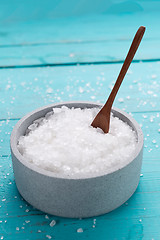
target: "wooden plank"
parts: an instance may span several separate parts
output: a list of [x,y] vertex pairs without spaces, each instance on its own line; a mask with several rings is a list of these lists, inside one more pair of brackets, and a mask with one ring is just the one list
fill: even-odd
[[101,14],[66,18],[48,19],[38,20],[40,21],[33,20],[26,24],[26,22],[16,21],[18,22],[6,22],[0,24],[0,66],[17,66],[42,64],[56,64],[84,62],[111,62],[124,60],[126,54],[137,28],[141,25],[145,25],[147,28],[143,41],[139,50],[134,59],[159,59],[160,53],[159,47],[160,41],[160,34],[157,30],[160,23],[159,13],[152,12],[150,13],[139,13],[119,15]]
[[1,32],[0,37],[1,47],[5,46],[16,45],[30,45],[43,44],[70,43],[68,44],[77,43],[87,43],[109,41],[130,41],[133,37],[137,29],[141,24],[146,26],[145,41],[160,39],[160,34],[157,28],[160,22],[159,12],[153,12],[126,14],[100,14],[77,16],[65,18],[44,18],[36,20],[31,19],[27,22],[18,20],[14,21],[0,21],[0,30]]
[[1,11],[0,18],[1,21],[30,21],[31,19],[35,19],[54,18],[68,16],[76,16],[87,14],[102,13],[106,13],[119,14],[140,12],[141,13],[149,11],[156,11],[159,9],[160,5],[159,1],[154,0],[154,1],[149,0],[147,1],[143,1],[137,0],[136,2],[130,1],[121,1],[111,0],[107,3],[105,0],[101,0],[101,5],[98,0],[95,0],[94,3],[90,0],[84,2],[83,0],[75,1],[68,0],[67,4],[65,0],[54,1],[50,0],[45,1],[41,0],[35,0],[33,5],[32,0],[22,2],[18,0],[12,1],[13,0],[8,0],[5,4],[2,0],[0,3],[0,7]]
[[[41,106],[49,104],[53,102],[78,100],[79,101],[95,101],[105,102],[118,75],[122,64],[106,64],[102,65],[99,65],[60,67],[36,68],[16,69],[0,69],[0,107],[1,119],[14,118],[20,118],[25,114]],[[159,62],[154,63],[132,63],[129,71],[122,85],[114,104],[118,108],[126,110],[128,112],[160,111],[160,86],[159,79],[160,73]]]
[[[102,62],[106,63],[115,62],[119,62],[123,61],[127,54],[127,52],[131,43],[131,40],[119,40],[115,41],[107,41],[89,42],[66,43],[44,44],[15,46],[8,47],[4,47],[0,49],[1,54],[0,59],[0,67],[15,66],[31,66],[52,64],[59,65],[66,63],[66,64],[85,63],[97,63]],[[160,51],[158,47],[160,43],[160,39],[156,39],[151,41],[147,40],[142,43],[140,48],[135,57],[134,60],[155,61],[160,60]]]

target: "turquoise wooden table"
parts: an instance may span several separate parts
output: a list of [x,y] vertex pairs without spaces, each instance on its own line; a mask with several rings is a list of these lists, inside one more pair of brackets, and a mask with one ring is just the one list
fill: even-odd
[[[160,23],[160,1],[107,1],[78,1],[33,1],[16,1],[0,2],[0,136],[0,239],[18,240],[37,239],[76,240],[80,239],[99,240],[127,240],[131,239],[160,240],[160,33],[159,29]],[[114,106],[124,110],[132,115],[141,125],[144,135],[144,153],[142,171],[138,188],[133,196],[119,208],[107,214],[95,218],[79,219],[69,219],[48,215],[35,209],[24,200],[17,191],[12,167],[9,143],[11,131],[18,120],[27,113],[41,106],[56,102],[78,100],[98,102],[104,103],[112,88],[123,62],[135,32],[140,25],[145,25],[147,28],[145,36],[116,98]],[[53,219],[57,223],[52,227]]]

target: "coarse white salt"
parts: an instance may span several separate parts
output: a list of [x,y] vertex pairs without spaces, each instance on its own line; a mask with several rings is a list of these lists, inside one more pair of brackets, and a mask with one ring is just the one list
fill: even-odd
[[25,136],[21,136],[18,142],[18,149],[28,162],[32,163],[41,168],[52,172],[60,177],[71,178],[83,178],[99,176],[105,174],[115,171],[123,167],[131,161],[137,144],[135,133],[127,123],[125,123],[116,117],[111,116],[110,129],[108,134],[104,134],[102,130],[98,128],[94,128],[90,126],[94,118],[99,111],[98,108],[86,109],[74,108],[70,109],[65,106],[53,109],[53,113],[47,113],[46,117],[37,120],[33,122],[33,127],[29,126]]
[[78,234],[79,233],[83,233],[83,229],[82,228],[78,228],[80,229],[77,229]]
[[50,223],[50,227],[52,227],[56,225],[56,221],[54,220],[53,219]]

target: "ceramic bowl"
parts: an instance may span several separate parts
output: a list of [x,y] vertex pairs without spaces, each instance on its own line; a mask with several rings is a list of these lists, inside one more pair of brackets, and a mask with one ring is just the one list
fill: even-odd
[[65,217],[76,218],[82,218],[95,216],[107,213],[120,206],[132,196],[136,189],[139,182],[142,162],[143,148],[143,136],[141,128],[135,120],[128,114],[118,109],[114,108],[112,110],[113,115],[125,122],[136,132],[137,140],[137,147],[128,164],[120,169],[101,176],[82,179],[68,179],[56,176],[54,173],[40,168],[29,162],[22,156],[18,150],[17,145],[18,140],[21,135],[25,135],[27,127],[35,120],[44,116],[54,108],[64,105],[70,108],[91,108],[95,107],[102,108],[101,104],[86,102],[65,102],[63,103],[58,103],[43,107],[32,112],[23,117],[16,125],[13,130],[11,136],[11,150],[14,174],[17,187],[24,199],[36,208],[49,214]]

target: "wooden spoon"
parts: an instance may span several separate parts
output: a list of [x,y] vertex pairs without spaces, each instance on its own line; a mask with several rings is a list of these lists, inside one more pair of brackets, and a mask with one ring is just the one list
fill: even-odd
[[116,82],[113,88],[107,101],[103,107],[99,112],[93,121],[91,125],[92,126],[96,128],[98,127],[102,129],[105,132],[103,133],[108,133],[109,129],[110,121],[110,116],[112,105],[122,82],[131,63],[136,52],[141,41],[145,31],[145,27],[143,26],[141,26],[138,30],[133,40],[130,48],[122,67]]

